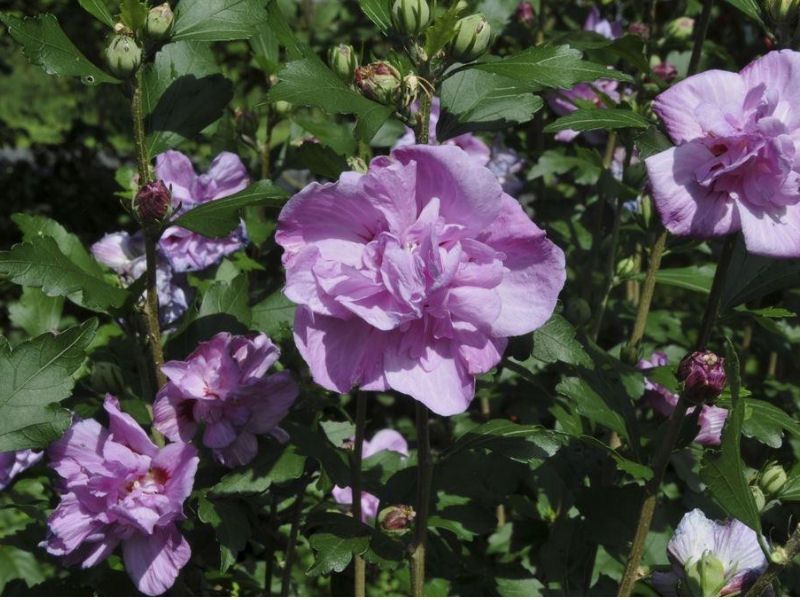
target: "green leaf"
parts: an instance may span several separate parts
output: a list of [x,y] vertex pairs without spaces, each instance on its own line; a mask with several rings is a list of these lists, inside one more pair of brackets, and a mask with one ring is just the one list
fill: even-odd
[[257,458],[247,466],[239,468],[222,477],[220,481],[211,488],[210,492],[216,495],[247,494],[259,494],[267,491],[273,482],[280,484],[299,478],[303,474],[306,458],[298,454],[296,448],[290,444],[285,446],[272,442],[268,451],[262,448]]
[[283,100],[296,105],[318,107],[332,114],[355,114],[358,119],[357,133],[366,141],[370,141],[393,112],[392,108],[369,100],[353,90],[315,56],[291,62],[279,73],[279,82],[270,90],[269,99],[274,102]]
[[115,22],[110,5],[109,0],[78,0],[81,7],[101,22],[110,27],[114,26]]
[[783,432],[785,431],[796,437],[800,437],[800,423],[794,418],[773,403],[747,398],[745,402],[747,407],[742,432],[748,437],[755,438],[772,447],[779,448],[782,444]]
[[576,338],[576,330],[562,315],[554,314],[545,324],[533,333],[533,357],[548,364],[560,361],[566,364],[573,364],[585,366],[591,366],[592,362],[582,345]]
[[327,513],[315,524],[321,530],[309,536],[309,542],[315,553],[315,563],[307,574],[312,577],[323,575],[333,572],[341,573],[350,563],[354,555],[361,555],[367,551],[371,535],[370,530],[366,525],[357,521],[352,517],[335,513]]
[[[709,293],[714,276],[715,267],[712,265],[702,265],[700,266],[680,267],[676,268],[660,269],[656,277],[656,281],[661,284],[680,288],[707,294]],[[642,280],[645,274],[638,274],[634,279]]]
[[50,297],[43,293],[40,288],[25,287],[19,301],[9,305],[8,309],[10,321],[16,326],[22,329],[30,336],[36,336],[51,331],[57,330],[61,321],[64,301],[63,297]]
[[140,0],[120,0],[120,18],[122,22],[134,32],[139,31],[145,26],[148,14],[148,5]]
[[728,310],[738,305],[758,299],[780,290],[800,287],[800,261],[792,260],[779,261],[773,258],[758,256],[748,253],[745,247],[743,239],[741,235],[737,241],[723,288],[722,303],[722,311]]
[[70,300],[83,307],[102,312],[110,308],[119,308],[123,306],[129,295],[126,290],[109,284],[103,277],[85,270],[73,262],[62,252],[54,239],[50,237],[39,237],[31,241],[15,245],[10,251],[0,252],[0,273],[19,285],[41,288],[45,294],[52,296],[67,296]]
[[9,582],[17,579],[23,580],[29,588],[41,583],[45,580],[45,572],[34,554],[12,546],[0,544],[0,593],[2,593],[5,587]]
[[433,24],[428,27],[425,31],[425,51],[428,56],[434,56],[444,48],[450,41],[455,33],[455,27],[459,19],[459,15],[462,9],[458,3],[453,3],[450,8],[446,10],[437,17]]
[[19,345],[12,350],[5,344],[0,344],[0,452],[29,448],[43,447],[58,437],[69,426],[70,414],[55,405],[70,395],[74,385],[73,375],[85,361],[87,349],[95,334],[98,324],[95,318],[80,325],[73,327],[58,335],[47,333]]
[[250,206],[266,206],[274,208],[282,207],[288,195],[286,191],[267,180],[262,180],[254,183],[234,195],[204,203],[186,212],[176,220],[176,224],[208,237],[224,237],[239,225],[243,210]]
[[267,333],[272,339],[286,339],[291,332],[296,310],[296,306],[284,296],[282,292],[278,290],[251,308],[251,324],[253,329]]
[[[467,431],[459,437],[443,455],[442,460],[467,450],[473,450],[479,448],[486,448],[506,454],[505,450],[519,450],[519,445],[510,446],[508,442],[514,440],[523,440],[528,442],[530,455],[522,458],[523,462],[536,458],[547,458],[554,455],[562,444],[563,440],[559,435],[546,429],[540,425],[529,425],[517,424],[504,419],[495,419]],[[511,454],[510,458],[515,459],[519,458]]]
[[704,457],[700,474],[703,481],[707,486],[712,497],[730,516],[739,520],[758,533],[761,533],[761,523],[758,510],[744,474],[745,466],[741,457],[740,441],[745,412],[745,404],[740,397],[741,377],[738,357],[731,342],[726,337],[726,368],[731,394],[731,408],[723,430],[720,451],[707,451]]
[[391,28],[391,20],[389,4],[390,0],[358,0],[359,6],[364,13],[381,31],[385,33]]
[[625,457],[616,450],[612,448],[605,443],[591,436],[585,435],[581,435],[576,438],[587,444],[598,448],[608,453],[615,462],[618,469],[626,473],[639,480],[646,481],[653,477],[653,472],[650,467],[629,459]]
[[197,42],[182,41],[168,44],[157,53],[153,63],[146,65],[143,80],[143,107],[147,120],[148,138],[147,142],[148,152],[151,157],[165,150],[176,147],[185,140],[192,138],[220,118],[233,95],[232,83],[221,75],[209,45]]
[[262,0],[180,0],[175,13],[175,19],[171,36],[173,40],[191,40],[208,42],[247,39],[257,32],[259,25],[267,19],[266,2]]
[[654,126],[649,128],[635,138],[635,142],[641,161],[670,148],[672,145],[671,141]]
[[0,19],[7,27],[12,38],[22,45],[25,54],[31,63],[40,66],[48,75],[75,76],[80,77],[83,83],[94,85],[102,83],[120,83],[117,79],[100,70],[83,55],[68,38],[53,15],[45,14],[34,17],[18,18],[6,13],[0,13]]
[[207,316],[223,314],[234,316],[244,327],[249,327],[251,319],[249,304],[249,283],[247,274],[242,273],[229,282],[221,281],[215,281],[204,295],[197,317],[199,319]]
[[599,129],[611,129],[634,128],[643,129],[651,126],[651,121],[630,110],[614,108],[598,108],[596,109],[580,109],[562,117],[551,123],[544,128],[545,133],[552,133],[569,129],[581,132]]
[[505,128],[510,124],[528,122],[542,108],[543,102],[541,98],[528,92],[516,82],[501,76],[475,70],[466,70],[455,74],[443,82],[441,93],[441,102],[445,110],[438,124],[437,136],[440,141],[470,131],[493,130]]
[[581,82],[594,81],[601,78],[632,82],[632,77],[602,65],[582,60],[582,53],[565,45],[553,47],[545,46],[531,48],[515,55],[495,61],[475,64],[471,68],[497,74],[526,84],[528,91],[536,91],[551,88],[567,89]]
[[244,506],[235,501],[223,500],[210,500],[201,496],[198,505],[198,516],[201,521],[213,527],[220,546],[220,571],[225,572],[236,563],[237,554],[244,549],[251,534],[251,529],[249,521],[246,515]]
[[729,4],[735,7],[749,17],[756,21],[759,25],[764,26],[764,22],[762,17],[761,10],[756,0],[724,0]]

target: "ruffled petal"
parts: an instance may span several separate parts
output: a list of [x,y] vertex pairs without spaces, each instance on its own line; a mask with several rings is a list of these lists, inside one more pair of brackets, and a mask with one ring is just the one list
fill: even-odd
[[785,206],[769,207],[763,209],[741,202],[739,206],[739,213],[741,217],[741,226],[747,249],[754,254],[783,258],[800,257],[800,203]]
[[110,394],[107,394],[104,401],[104,408],[109,416],[109,429],[115,441],[127,446],[136,452],[151,457],[155,455],[158,449],[139,424],[128,414],[121,411],[118,399]]
[[740,74],[744,81],[747,88],[751,89],[763,84],[768,93],[777,104],[772,114],[783,122],[791,131],[800,127],[800,112],[797,108],[800,104],[800,53],[790,50],[782,50],[770,52],[754,61],[744,68]]
[[188,562],[191,556],[191,550],[188,543],[175,526],[170,526],[156,529],[152,535],[136,535],[123,542],[123,557],[126,570],[139,591],[147,595],[154,596],[163,594],[172,587],[180,571]]

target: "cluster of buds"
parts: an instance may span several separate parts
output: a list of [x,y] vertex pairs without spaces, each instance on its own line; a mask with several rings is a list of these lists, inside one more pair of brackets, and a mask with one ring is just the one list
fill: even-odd
[[394,29],[401,35],[412,37],[418,36],[429,24],[431,16],[431,11],[427,0],[396,0],[392,7],[391,14],[391,18]]
[[399,71],[392,65],[385,61],[377,61],[355,69],[355,83],[365,96],[378,102],[390,105],[396,103],[399,98],[402,81]]
[[160,223],[167,216],[171,203],[171,192],[162,180],[157,180],[146,184],[139,189],[134,199],[134,208],[141,223],[145,226]]
[[724,389],[726,384],[726,376],[724,364],[724,359],[709,351],[695,351],[683,359],[679,365],[677,372],[678,379],[683,383],[683,397],[693,404],[697,404],[712,400],[718,397]]
[[476,13],[460,19],[456,24],[453,38],[449,46],[449,52],[452,58],[461,62],[470,62],[475,60],[488,50],[492,37],[491,27],[486,19],[482,14]]
[[412,507],[405,505],[393,505],[381,510],[378,516],[378,522],[382,531],[393,536],[400,536],[404,534],[408,531],[416,516],[416,514]]

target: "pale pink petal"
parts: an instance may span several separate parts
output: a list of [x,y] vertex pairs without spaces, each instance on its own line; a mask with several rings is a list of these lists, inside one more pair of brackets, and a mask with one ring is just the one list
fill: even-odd
[[763,209],[750,205],[744,202],[739,202],[739,211],[742,231],[748,251],[754,254],[781,258],[800,257],[800,203],[784,206],[773,206]]
[[163,180],[172,193],[172,204],[175,209],[180,205],[189,208],[197,202],[196,197],[197,176],[189,158],[180,152],[170,150],[156,156],[156,178]]
[[152,468],[162,470],[168,477],[165,487],[165,494],[180,507],[191,493],[199,461],[196,448],[189,444],[173,443],[160,448],[152,463]]
[[152,535],[135,535],[123,543],[123,557],[126,570],[139,591],[147,595],[153,596],[163,594],[172,587],[180,571],[188,562],[191,556],[191,550],[188,543],[175,526],[156,529]]
[[128,414],[121,411],[118,399],[111,395],[107,394],[104,401],[104,408],[109,416],[109,429],[113,437],[114,441],[125,445],[137,452],[149,456],[154,456],[158,449],[139,424]]
[[790,50],[783,50],[770,52],[754,61],[744,68],[740,74],[748,88],[754,88],[763,83],[769,94],[773,95],[778,104],[772,116],[778,117],[792,131],[800,126],[800,113],[797,109],[800,104],[800,53]]
[[390,429],[385,429],[377,431],[365,446],[363,455],[365,458],[386,450],[396,452],[405,456],[409,455],[408,444],[404,437],[397,431]]
[[232,195],[245,189],[249,183],[249,177],[246,168],[238,156],[229,152],[222,152],[214,158],[206,174],[199,177],[202,186],[205,199],[212,200]]

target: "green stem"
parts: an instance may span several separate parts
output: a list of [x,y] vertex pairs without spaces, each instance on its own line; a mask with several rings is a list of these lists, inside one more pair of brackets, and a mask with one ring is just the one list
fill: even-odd
[[285,550],[284,565],[281,582],[281,596],[285,597],[289,596],[291,583],[292,565],[294,560],[295,552],[306,489],[310,477],[307,471],[298,482],[299,488],[296,495],[295,503],[292,508],[290,531]]
[[653,477],[646,484],[644,490],[644,496],[635,533],[623,576],[618,591],[618,596],[630,596],[639,577],[639,568],[644,551],[646,539],[651,525],[657,502],[657,496],[668,463],[673,449],[677,441],[688,406],[684,398],[680,397],[677,405],[667,424],[667,428],[653,464]]
[[709,296],[700,332],[696,346],[698,350],[705,349],[709,342],[720,309],[725,281],[732,257],[736,241],[736,234],[732,234],[726,237],[718,263]]
[[418,119],[416,135],[417,143],[422,144],[428,144],[430,135],[429,129],[430,125],[431,97],[426,93],[422,93],[420,100],[420,109],[418,115]]
[[798,526],[790,537],[783,549],[781,560],[772,562],[767,569],[756,581],[748,591],[746,595],[756,597],[764,595],[772,585],[778,576],[786,566],[792,563],[794,559],[800,552],[800,526]]
[[702,52],[703,43],[706,37],[710,20],[711,13],[713,6],[713,0],[705,0],[702,13],[697,24],[697,29],[695,32],[695,40],[686,75],[691,76],[697,72]]
[[148,154],[146,144],[146,133],[145,126],[142,90],[143,84],[143,70],[140,68],[137,72],[133,81],[133,90],[131,102],[131,107],[133,123],[135,154],[138,176],[139,174],[139,187],[146,185],[151,180]]
[[[352,512],[355,519],[360,522],[362,518],[361,498],[362,494],[362,482],[361,473],[366,420],[366,395],[363,391],[359,391],[356,396],[356,422],[354,446],[351,458],[351,470]],[[354,596],[361,597],[366,596],[366,566],[364,558],[360,555],[354,557]]]
[[432,465],[430,447],[429,422],[429,411],[423,404],[416,402],[417,452],[417,491],[414,539],[411,554],[411,571],[412,595],[417,597],[424,596],[426,541],[427,537],[427,525],[430,503],[432,476]]

